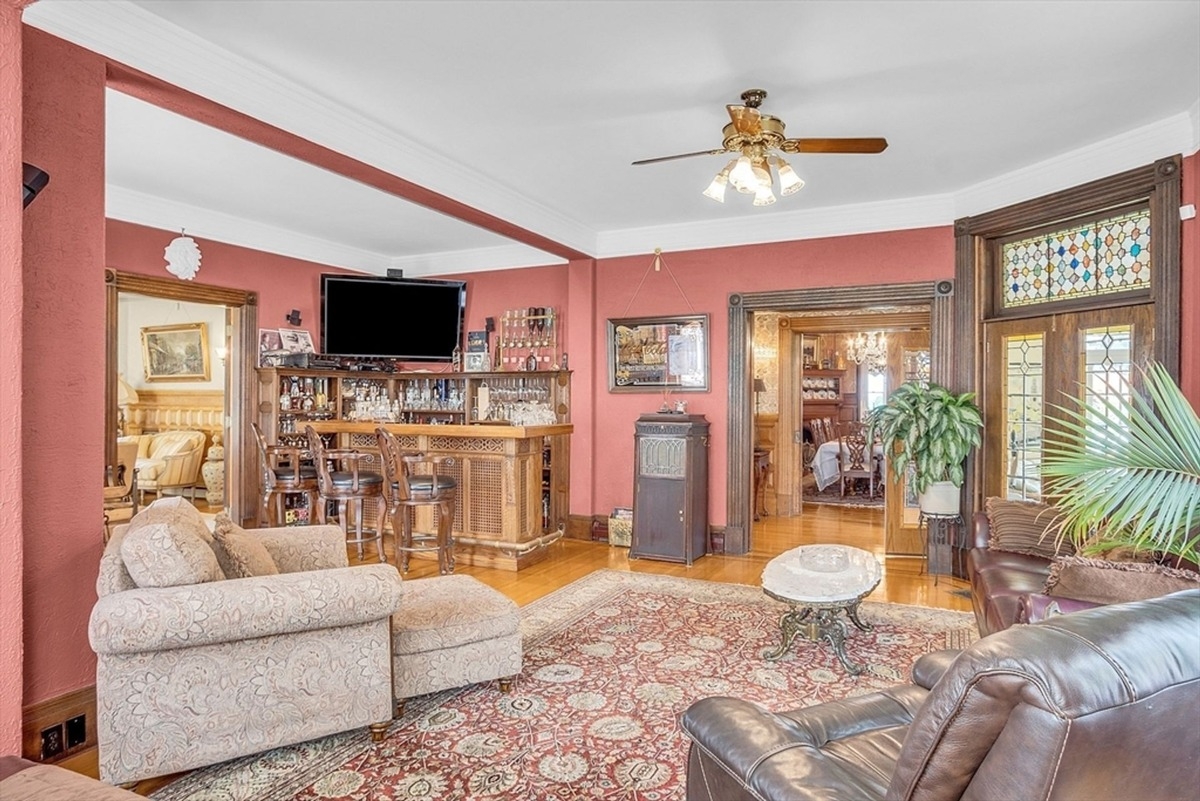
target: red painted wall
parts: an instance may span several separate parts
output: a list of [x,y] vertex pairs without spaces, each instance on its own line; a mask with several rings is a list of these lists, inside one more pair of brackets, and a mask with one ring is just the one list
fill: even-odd
[[[567,307],[567,267],[553,265],[509,270],[439,276],[439,278],[467,281],[466,330],[484,330],[486,317],[494,317],[497,330],[492,334],[491,345],[494,356],[500,330],[500,318],[505,310],[525,309],[531,306],[553,307],[562,315]],[[569,326],[571,321],[563,316],[559,325]]]
[[[1181,276],[1182,310],[1181,355],[1181,387],[1194,409],[1200,410],[1200,219],[1195,218],[1181,222],[1181,236],[1183,248]],[[1182,204],[1200,208],[1200,152],[1185,157],[1182,174]]]
[[613,394],[607,388],[606,320],[612,317],[708,313],[710,320],[710,392],[678,392],[670,398],[688,400],[688,412],[704,414],[710,423],[709,494],[710,525],[726,524],[726,487],[728,363],[728,296],[733,293],[827,286],[849,286],[920,281],[954,277],[954,240],[951,226],[907,231],[664,254],[668,270],[649,271],[652,255],[598,261],[593,351],[596,370],[602,374],[593,386],[597,438],[592,459],[595,480],[592,512],[598,514],[633,503],[633,424],[640,414],[659,409],[661,394]]
[[[24,4],[0,0],[0,175],[6,176],[4,189],[0,194],[0,453],[20,454],[22,446],[22,308],[23,292],[22,265],[23,215],[16,183],[6,178],[21,173],[22,105],[22,52],[21,9]],[[0,461],[0,754],[19,754],[21,742],[23,635],[23,510],[20,460],[9,458]]]
[[[320,331],[320,273],[351,273],[344,269],[264,252],[194,236],[202,253],[201,266],[194,283],[258,292],[258,327],[263,328],[291,328],[284,318],[291,309],[299,309],[302,321],[299,328],[308,330],[319,345]],[[107,238],[106,265],[113,269],[167,278],[172,277],[166,272],[163,250],[178,233],[110,219],[106,223]]]
[[31,704],[94,683],[94,657],[88,646],[87,628],[102,541],[101,489],[104,466],[104,380],[105,376],[104,297],[104,105],[105,65],[100,57],[27,26],[23,31],[23,133],[24,159],[48,171],[52,181],[24,214],[22,335],[24,339],[21,470],[24,517],[24,704]]

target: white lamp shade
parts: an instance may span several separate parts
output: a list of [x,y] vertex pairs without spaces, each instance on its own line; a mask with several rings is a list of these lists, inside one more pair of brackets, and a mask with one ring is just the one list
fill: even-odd
[[729,179],[727,173],[723,171],[716,175],[706,190],[702,194],[718,202],[724,202],[724,196]]
[[769,185],[765,186],[759,186],[755,193],[755,197],[753,203],[754,206],[766,206],[776,203],[776,198]]
[[737,159],[736,163],[729,176],[729,180],[737,191],[747,194],[756,192],[758,183],[749,157],[743,155]]
[[780,183],[780,195],[787,196],[793,194],[803,188],[805,183],[788,164],[781,162],[778,171]]
[[126,406],[136,404],[139,400],[138,394],[134,388],[127,383],[128,382],[119,374],[117,384],[117,400],[119,406]]

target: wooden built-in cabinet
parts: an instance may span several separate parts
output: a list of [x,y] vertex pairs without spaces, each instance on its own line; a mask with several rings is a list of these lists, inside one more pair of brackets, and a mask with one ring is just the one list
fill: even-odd
[[858,416],[857,403],[857,393],[848,393],[844,391],[846,378],[846,370],[805,369],[800,378],[800,385],[803,420],[827,418],[835,422],[843,422],[856,420]]
[[[544,558],[546,546],[564,530],[569,512],[570,412],[570,373],[563,371],[504,373],[396,373],[278,368],[258,369],[258,422],[269,440],[305,445],[305,427],[311,425],[331,447],[348,448],[378,454],[375,430],[382,426],[396,435],[405,449],[453,459],[448,471],[459,483],[458,502],[452,527],[458,562],[517,570]],[[373,509],[364,522],[373,526]]]

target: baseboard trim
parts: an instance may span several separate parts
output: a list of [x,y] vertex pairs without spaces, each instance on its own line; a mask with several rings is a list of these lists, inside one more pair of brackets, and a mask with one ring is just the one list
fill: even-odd
[[[50,764],[57,764],[97,746],[97,721],[96,688],[92,685],[52,698],[22,708],[22,756],[27,759]],[[43,759],[41,736],[43,730],[57,724],[63,725],[63,750],[54,757]],[[86,736],[84,741],[71,748],[66,748],[66,721],[82,714],[86,716]]]

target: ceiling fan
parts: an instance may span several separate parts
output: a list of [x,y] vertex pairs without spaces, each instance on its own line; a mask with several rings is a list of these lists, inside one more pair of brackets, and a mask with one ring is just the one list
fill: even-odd
[[702,194],[723,203],[726,186],[731,183],[738,192],[755,195],[754,206],[771,205],[776,201],[770,167],[774,166],[779,173],[780,195],[790,195],[803,188],[804,182],[778,153],[837,153],[870,154],[882,152],[888,146],[885,138],[785,138],[785,124],[779,118],[761,113],[759,107],[768,94],[764,89],[748,89],[740,95],[744,105],[726,105],[731,121],[724,127],[722,148],[634,161],[635,166],[703,155],[739,154],[721,170]]

